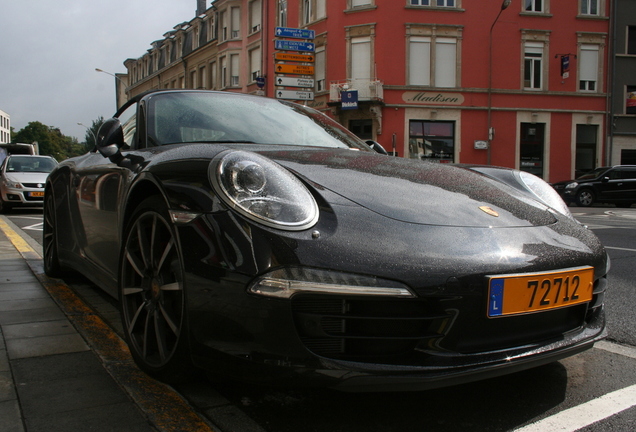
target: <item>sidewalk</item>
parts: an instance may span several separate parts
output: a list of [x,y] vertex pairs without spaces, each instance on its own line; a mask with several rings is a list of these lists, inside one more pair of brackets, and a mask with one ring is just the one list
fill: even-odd
[[123,341],[61,281],[48,278],[43,274],[39,246],[27,243],[16,231],[20,231],[7,218],[0,216],[0,428],[1,432],[106,431],[212,431],[210,427],[193,412],[188,404],[168,386],[151,379],[135,366]]

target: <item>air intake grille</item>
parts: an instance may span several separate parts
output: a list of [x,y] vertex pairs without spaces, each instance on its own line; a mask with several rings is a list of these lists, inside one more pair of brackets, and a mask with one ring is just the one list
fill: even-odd
[[452,316],[447,312],[436,310],[429,301],[408,299],[347,298],[345,299],[314,295],[303,295],[292,298],[292,305],[296,327],[302,341],[309,350],[320,356],[337,359],[366,362],[403,363],[414,354],[415,346],[432,343],[444,337],[442,330],[447,328]]

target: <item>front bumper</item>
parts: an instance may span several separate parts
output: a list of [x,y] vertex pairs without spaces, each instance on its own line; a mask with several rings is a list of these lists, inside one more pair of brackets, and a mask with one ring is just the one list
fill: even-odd
[[4,188],[2,191],[2,200],[11,206],[42,206],[44,198],[44,188],[26,188],[21,188],[23,189],[11,188]]

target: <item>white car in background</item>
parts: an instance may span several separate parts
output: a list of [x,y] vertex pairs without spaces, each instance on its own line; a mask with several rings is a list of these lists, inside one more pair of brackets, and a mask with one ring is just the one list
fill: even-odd
[[42,206],[44,198],[44,187],[48,175],[57,164],[56,160],[50,156],[30,155],[8,155],[0,167],[0,213],[4,213],[11,210],[14,207],[23,206],[21,207]]

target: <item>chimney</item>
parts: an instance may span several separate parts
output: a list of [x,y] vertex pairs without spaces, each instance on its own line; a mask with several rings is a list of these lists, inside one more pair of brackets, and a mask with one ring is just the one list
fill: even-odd
[[199,16],[205,13],[206,9],[206,0],[197,0],[197,5],[196,16]]

